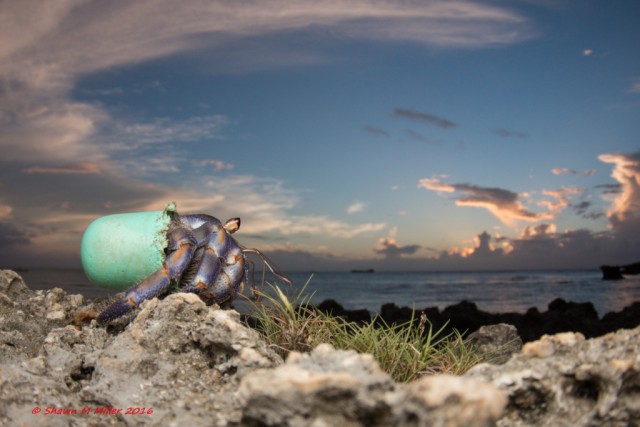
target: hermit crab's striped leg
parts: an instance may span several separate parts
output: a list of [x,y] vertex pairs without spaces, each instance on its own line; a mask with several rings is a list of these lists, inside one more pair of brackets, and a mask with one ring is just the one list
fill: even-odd
[[242,249],[232,237],[227,234],[228,244],[228,248],[226,253],[222,260],[222,268],[220,273],[214,282],[209,287],[209,292],[216,296],[216,302],[220,303],[231,299],[235,297],[243,291],[245,279],[245,258]]
[[[182,221],[192,226],[204,221],[194,232],[198,239],[199,245],[202,245],[202,236],[207,236],[205,246],[199,249],[202,253],[196,273],[181,291],[198,294],[207,304],[218,303],[234,298],[244,278],[244,260],[242,253],[237,244],[230,234],[238,230],[240,226],[240,218],[234,218],[227,221],[223,227],[218,219],[205,215],[181,216]],[[237,266],[241,267],[238,273]],[[238,259],[239,255],[243,259]]]
[[138,284],[127,291],[123,299],[112,304],[103,311],[97,318],[98,322],[104,323],[126,314],[143,301],[154,297],[165,291],[174,283],[178,282],[184,271],[189,265],[197,247],[197,240],[189,227],[181,223],[173,222],[167,234],[169,242],[167,248],[169,252],[165,258],[164,265]]
[[224,229],[216,218],[211,217],[214,221],[208,221],[199,226],[194,232],[197,237],[199,246],[198,253],[198,265],[193,267],[196,270],[192,277],[187,277],[186,284],[181,290],[182,292],[198,294],[206,303],[212,303],[212,297],[207,290],[210,284],[220,275],[221,265],[220,259],[221,255],[220,251],[226,247],[226,234]]

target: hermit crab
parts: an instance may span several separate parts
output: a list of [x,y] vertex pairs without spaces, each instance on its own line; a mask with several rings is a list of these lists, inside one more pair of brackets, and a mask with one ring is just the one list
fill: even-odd
[[240,228],[240,218],[233,218],[223,223],[215,217],[204,214],[180,215],[176,212],[175,204],[171,203],[163,211],[143,212],[110,215],[97,219],[86,230],[81,243],[81,258],[86,275],[93,282],[99,285],[118,289],[128,287],[123,298],[113,303],[97,316],[98,322],[105,323],[128,313],[144,301],[164,294],[176,287],[182,292],[197,294],[207,305],[229,301],[242,292],[247,281],[255,291],[253,264],[246,256],[253,253],[262,260],[262,284],[267,269],[286,284],[292,283],[260,250],[242,247],[231,235]]

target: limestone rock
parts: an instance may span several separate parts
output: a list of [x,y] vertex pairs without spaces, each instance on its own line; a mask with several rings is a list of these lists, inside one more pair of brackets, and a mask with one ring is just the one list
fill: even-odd
[[476,380],[443,375],[423,378],[409,385],[396,384],[380,368],[370,355],[363,355],[350,351],[337,351],[327,344],[322,344],[308,354],[292,353],[285,364],[274,369],[258,371],[242,380],[238,392],[238,399],[242,406],[240,419],[230,425],[245,426],[461,426],[491,426],[501,414],[507,399],[492,385]]
[[640,342],[640,327],[633,330],[622,330],[598,338],[587,340],[580,333],[564,333],[553,336],[545,336],[540,340],[526,344],[521,353],[500,366],[484,364],[472,368],[464,377],[490,381],[502,390],[509,398],[505,416],[498,421],[498,426],[524,426],[537,425],[560,426],[623,426],[632,425],[640,420],[640,357],[637,349]]
[[[108,327],[96,325],[75,326],[74,317],[87,311],[99,312],[107,301],[87,301],[58,289],[32,292],[14,271],[0,271],[0,425],[105,426],[185,425],[204,426],[480,426],[570,425],[585,426],[627,426],[640,419],[640,358],[637,354],[640,329],[622,331],[589,341],[580,334],[565,333],[530,343],[503,365],[480,365],[462,377],[426,376],[410,384],[396,384],[370,356],[321,345],[309,354],[292,353],[284,363],[256,332],[242,324],[237,312],[206,305],[195,295],[178,293],[144,302],[129,318]],[[479,349],[508,339],[512,327],[500,326],[477,335]],[[44,415],[47,410],[70,413]],[[128,408],[139,413],[126,414]]]

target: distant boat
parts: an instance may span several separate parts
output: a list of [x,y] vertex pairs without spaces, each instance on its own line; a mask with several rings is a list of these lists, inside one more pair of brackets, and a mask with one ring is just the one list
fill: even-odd
[[372,268],[364,270],[360,269],[355,269],[351,270],[351,273],[373,273],[376,271]]

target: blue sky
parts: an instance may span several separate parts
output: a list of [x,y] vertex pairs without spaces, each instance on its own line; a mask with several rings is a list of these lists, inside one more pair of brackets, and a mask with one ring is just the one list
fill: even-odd
[[571,1],[298,1],[268,0],[259,2],[185,1],[123,1],[11,2],[0,5],[0,149],[0,254],[3,266],[78,266],[81,233],[94,218],[111,213],[160,209],[175,200],[181,212],[207,212],[223,220],[239,215],[243,222],[237,238],[244,245],[268,252],[285,270],[339,270],[374,267],[383,270],[421,270],[597,267],[601,264],[640,261],[640,130],[640,6],[637,2]]

